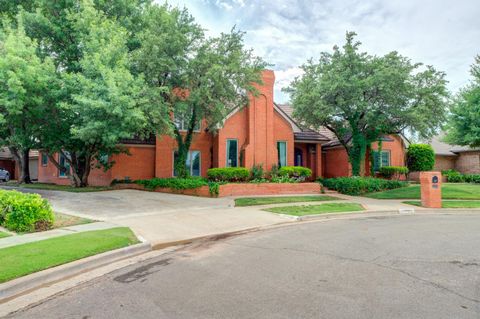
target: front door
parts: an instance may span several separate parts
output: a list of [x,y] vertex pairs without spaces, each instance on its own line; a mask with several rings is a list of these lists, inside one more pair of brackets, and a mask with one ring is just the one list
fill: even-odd
[[295,166],[303,166],[303,153],[301,149],[295,148],[294,153],[295,158],[294,163]]

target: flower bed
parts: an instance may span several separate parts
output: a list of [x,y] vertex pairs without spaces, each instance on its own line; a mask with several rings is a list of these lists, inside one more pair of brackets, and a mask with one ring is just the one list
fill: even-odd
[[115,189],[129,189],[144,190],[165,193],[179,194],[206,197],[246,196],[259,195],[272,195],[295,194],[302,194],[321,193],[321,187],[319,183],[230,183],[218,185],[218,195],[212,194],[210,192],[209,186],[201,186],[197,188],[189,189],[158,188],[154,189],[148,189],[141,184],[119,184],[115,185]]

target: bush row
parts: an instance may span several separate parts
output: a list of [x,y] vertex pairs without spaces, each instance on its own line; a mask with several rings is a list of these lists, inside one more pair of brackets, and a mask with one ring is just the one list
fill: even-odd
[[387,180],[378,178],[368,177],[340,177],[338,178],[322,179],[318,180],[326,187],[330,189],[335,190],[343,194],[352,195],[361,195],[367,193],[382,191],[391,189],[400,188],[408,185],[408,183],[395,180]]
[[384,166],[379,169],[379,175],[387,179],[395,178],[398,180],[402,176],[406,176],[410,170],[406,167],[402,166]]
[[169,188],[178,190],[193,189],[208,185],[208,183],[205,179],[201,178],[193,178],[195,177],[188,178],[177,178],[174,177],[170,178],[156,178],[145,180],[137,180],[136,183],[142,185],[147,189],[153,190],[157,188]]
[[240,167],[218,168],[212,168],[207,171],[207,177],[210,181],[221,182],[244,182],[248,181],[259,182],[291,182],[302,181],[311,176],[313,172],[308,168],[297,166],[287,166],[279,168],[273,167],[269,173],[265,173],[262,167],[257,165],[250,170],[246,168]]
[[442,173],[447,178],[447,182],[452,183],[480,183],[480,174],[463,174],[455,170],[443,170]]
[[16,191],[10,191],[0,190],[0,225],[12,231],[19,232],[28,232],[48,230],[53,226],[54,218],[53,210],[47,200],[43,199],[39,194],[27,194]]

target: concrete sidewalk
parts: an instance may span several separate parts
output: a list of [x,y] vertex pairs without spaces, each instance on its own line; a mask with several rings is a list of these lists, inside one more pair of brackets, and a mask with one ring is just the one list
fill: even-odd
[[118,227],[118,225],[110,223],[104,222],[96,222],[92,223],[73,226],[55,229],[47,231],[32,233],[25,234],[21,235],[14,235],[0,239],[0,249],[3,248],[14,246],[47,239],[52,238],[68,235],[76,233],[88,231],[108,229]]

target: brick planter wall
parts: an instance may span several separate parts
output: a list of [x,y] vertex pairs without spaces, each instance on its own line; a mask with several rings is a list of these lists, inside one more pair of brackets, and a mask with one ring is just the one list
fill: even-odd
[[[271,195],[303,194],[316,193],[321,193],[321,188],[319,183],[261,183],[257,184],[253,183],[232,183],[232,184],[219,185],[219,193],[218,197],[235,196]],[[211,197],[208,186],[204,186],[194,189],[178,190],[167,188],[158,188],[153,191],[156,192],[178,194],[206,197]],[[142,185],[134,184],[117,184],[114,189],[126,189],[147,190]]]

